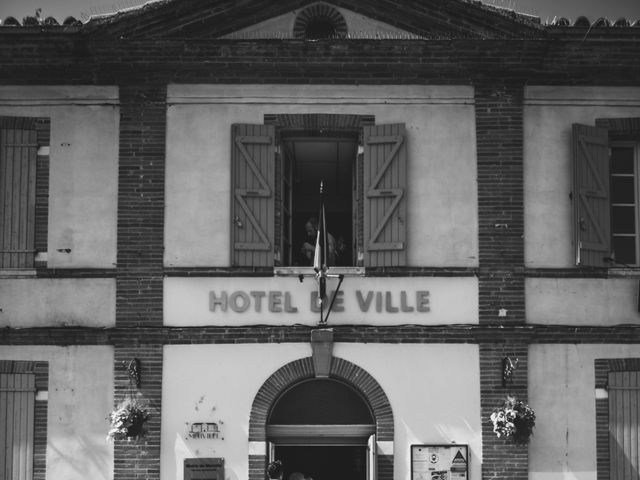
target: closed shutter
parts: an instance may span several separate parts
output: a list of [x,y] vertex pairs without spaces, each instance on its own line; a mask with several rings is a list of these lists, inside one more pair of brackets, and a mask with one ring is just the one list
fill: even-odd
[[628,371],[626,372],[610,372],[608,381],[609,401],[609,438],[610,460],[610,480],[640,480],[640,432],[639,428],[640,416],[640,371]]
[[406,262],[406,171],[407,156],[405,128],[404,124],[364,126],[364,163],[363,167],[364,219],[364,263],[366,267],[389,266],[404,266]]
[[232,126],[232,162],[231,243],[232,255],[231,262],[233,266],[274,266],[274,240],[275,198],[274,194],[275,176],[275,129],[273,125],[259,125],[237,124]]
[[36,176],[37,143],[36,130],[10,129],[0,129],[0,268],[32,268],[34,259]]
[[35,374],[0,374],[0,478],[15,480],[31,480],[32,476],[35,388]]
[[607,265],[605,258],[609,257],[611,252],[610,225],[609,165],[608,130],[582,125],[574,124],[572,139],[573,169],[573,190],[572,194],[574,209],[574,244],[576,251],[576,264],[587,266],[603,266]]

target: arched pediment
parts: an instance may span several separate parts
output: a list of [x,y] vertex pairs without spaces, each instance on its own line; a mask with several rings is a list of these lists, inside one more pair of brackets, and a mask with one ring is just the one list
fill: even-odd
[[396,3],[379,0],[335,0],[331,2],[321,2],[310,0],[284,0],[277,2],[262,0],[248,0],[240,2],[227,0],[167,0],[162,2],[151,2],[142,6],[90,19],[81,29],[88,33],[93,32],[125,38],[145,39],[166,38],[288,39],[292,40],[325,38],[330,39],[356,38],[360,39],[463,38],[504,38],[542,36],[545,32],[538,18],[475,2],[460,0],[420,0],[416,2]]

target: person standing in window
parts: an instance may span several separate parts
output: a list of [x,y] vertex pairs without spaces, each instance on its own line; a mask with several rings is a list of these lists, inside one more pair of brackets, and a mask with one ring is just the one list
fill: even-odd
[[[310,217],[305,224],[306,240],[302,245],[301,252],[307,259],[309,265],[313,265],[316,241],[318,230],[318,220],[314,217]],[[336,249],[336,239],[327,231],[327,252],[326,265],[331,266],[336,265],[337,250]]]

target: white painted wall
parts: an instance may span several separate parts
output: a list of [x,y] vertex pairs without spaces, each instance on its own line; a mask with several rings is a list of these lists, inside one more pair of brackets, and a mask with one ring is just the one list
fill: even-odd
[[0,279],[0,327],[10,327],[14,328],[76,326],[97,327],[115,327],[115,297],[116,291],[115,278],[80,278],[76,279],[64,278],[49,279],[39,278]]
[[583,278],[527,278],[525,282],[527,323],[538,324],[587,325],[600,326],[626,324],[637,324],[640,319],[638,311],[638,281],[634,279],[614,278],[603,279]]
[[561,268],[575,266],[575,256],[572,238],[572,204],[569,196],[572,187],[571,160],[571,129],[573,123],[595,125],[595,118],[614,117],[640,117],[640,87],[581,87],[531,86],[525,88],[524,131],[525,226],[525,262],[528,267],[550,267]]
[[461,86],[372,86],[192,85],[169,85],[168,90],[165,234],[165,266],[228,266],[230,262],[230,135],[232,123],[262,123],[264,114],[283,113],[330,113],[375,115],[376,123],[406,123],[408,152],[407,231],[408,265],[435,266],[477,266],[477,206],[475,120],[472,88]]
[[640,345],[531,345],[529,352],[529,403],[536,412],[536,425],[529,449],[529,480],[596,480],[595,382],[594,359],[640,357]]
[[109,425],[106,417],[113,407],[113,367],[114,363],[113,348],[106,346],[71,346],[67,347],[39,346],[3,346],[0,350],[0,360],[49,361],[48,414],[46,464],[46,480],[64,480],[109,480],[113,478],[113,445],[106,440]]
[[[228,345],[165,345],[163,361],[163,384],[172,386],[163,390],[161,461],[161,480],[183,480],[183,459],[195,457],[225,457],[225,480],[245,480],[248,473],[248,423],[252,402],[258,390],[270,375],[287,363],[311,355],[310,344],[285,344]],[[479,385],[479,354],[477,345],[437,345],[343,344],[334,344],[334,355],[356,364],[372,375],[388,396],[394,414],[395,440],[393,447],[395,462],[394,478],[410,479],[410,445],[420,443],[457,443],[470,445],[470,478],[481,478],[481,437]],[[185,440],[187,424],[199,421],[222,422],[224,440]]]
[[[49,219],[48,226],[48,250],[46,257],[50,268],[73,268],[82,267],[113,268],[116,261],[116,229],[119,129],[118,87],[70,86],[2,86],[0,90],[0,115],[13,116],[42,116],[51,118]],[[58,252],[64,249],[71,249],[70,253]]]

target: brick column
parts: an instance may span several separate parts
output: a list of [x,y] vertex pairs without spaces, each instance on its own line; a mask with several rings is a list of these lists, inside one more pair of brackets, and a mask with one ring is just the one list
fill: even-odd
[[163,256],[165,147],[166,125],[166,85],[158,87],[120,87],[121,112],[120,125],[118,201],[118,231],[116,323],[118,327],[149,326],[162,326]]
[[[160,446],[162,375],[162,356],[163,350],[161,336],[149,335],[148,327],[162,328],[163,296],[163,257],[165,146],[166,128],[166,86],[125,86],[120,88],[121,114],[120,118],[118,204],[118,259],[116,279],[116,326],[127,332],[119,338],[114,338],[115,354],[114,403],[117,404],[132,393],[125,365],[135,358],[140,360],[141,387],[133,389],[133,394],[148,404],[151,412],[147,436],[137,441],[116,441],[114,448],[114,480],[151,480],[160,478]],[[144,334],[137,327],[147,327]]]
[[[485,325],[502,325],[504,329],[496,329],[495,340],[480,344],[480,377],[483,443],[483,479],[528,479],[528,446],[518,446],[496,437],[489,419],[494,408],[500,406],[509,392],[522,400],[527,400],[527,374],[528,346],[511,327],[525,324],[524,262],[523,105],[523,87],[520,83],[511,85],[497,81],[475,86],[477,151],[479,228],[479,322]],[[502,360],[506,355],[520,360],[510,388],[502,387]]]

